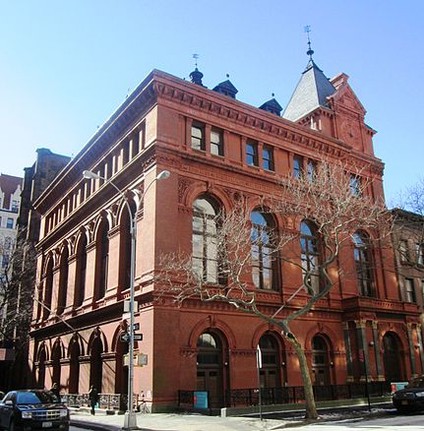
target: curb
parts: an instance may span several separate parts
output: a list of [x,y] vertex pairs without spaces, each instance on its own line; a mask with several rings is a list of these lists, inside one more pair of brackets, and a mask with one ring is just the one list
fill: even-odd
[[101,431],[114,431],[121,430],[122,428],[118,426],[113,425],[109,425],[102,423],[96,423],[91,421],[75,420],[71,418],[70,423],[72,426],[76,426],[76,427],[90,430]]

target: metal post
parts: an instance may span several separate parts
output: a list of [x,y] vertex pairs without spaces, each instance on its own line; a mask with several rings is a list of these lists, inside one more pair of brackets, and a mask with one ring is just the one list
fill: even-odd
[[[123,430],[129,430],[138,429],[137,424],[137,418],[134,409],[134,399],[133,395],[134,389],[134,328],[136,307],[135,296],[135,274],[136,252],[136,239],[137,235],[136,214],[132,214],[130,205],[127,198],[122,190],[117,187],[111,180],[109,183],[119,194],[124,201],[128,211],[130,219],[130,232],[131,244],[130,267],[130,298],[129,309],[130,317],[128,335],[128,341],[129,345],[128,354],[129,358],[128,369],[128,401],[127,412],[125,413]],[[171,172],[164,170],[159,173],[147,186],[140,197],[139,204],[142,203],[147,192],[155,181],[169,178]],[[90,171],[83,171],[83,177],[87,179],[106,179],[95,173]]]
[[[130,257],[130,302],[129,306],[130,320],[128,333],[129,337],[128,341],[129,345],[128,354],[129,358],[128,367],[128,403],[127,412],[125,413],[123,430],[137,429],[137,419],[133,409],[134,367],[134,337],[135,303],[135,290],[134,281],[135,277],[136,245],[136,216],[132,214],[131,209],[128,208],[129,212],[130,222],[131,252]],[[143,193],[142,200],[144,197]]]

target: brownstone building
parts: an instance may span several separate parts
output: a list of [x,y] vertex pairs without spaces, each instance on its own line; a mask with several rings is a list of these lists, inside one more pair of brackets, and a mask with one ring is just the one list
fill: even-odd
[[[236,100],[236,87],[228,80],[208,90],[202,83],[203,75],[196,68],[189,82],[157,70],[152,71],[33,204],[41,215],[40,239],[37,245],[38,257],[37,298],[32,325],[30,355],[37,385],[48,386],[55,380],[68,393],[86,393],[92,383],[103,393],[122,394],[127,393],[128,373],[123,360],[129,345],[121,340],[128,323],[123,304],[129,295],[130,239],[130,210],[136,219],[137,233],[135,297],[139,307],[135,317],[144,339],[135,343],[135,350],[148,356],[147,366],[135,368],[135,394],[144,393],[155,409],[177,406],[179,390],[208,390],[210,405],[221,407],[228,404],[231,391],[257,387],[256,348],[260,344],[265,357],[261,377],[261,385],[271,389],[302,385],[294,353],[279,332],[259,319],[239,312],[227,304],[189,301],[178,307],[156,296],[155,275],[161,253],[182,251],[193,252],[193,264],[199,265],[211,282],[217,282],[212,251],[205,247],[208,230],[220,209],[230,210],[240,193],[247,197],[254,212],[261,197],[275,193],[282,177],[306,170],[322,156],[332,160],[344,159],[353,165],[365,166],[363,175],[373,179],[369,192],[376,199],[384,199],[382,186],[383,164],[374,154],[372,138],[375,132],[364,122],[365,110],[342,73],[329,81],[311,58],[284,112],[274,98],[257,108]],[[367,268],[359,279],[342,277],[325,302],[295,324],[319,385],[328,386],[364,380],[364,368],[361,361],[366,361],[369,380],[377,382],[403,380],[422,370],[419,330],[419,310],[415,304],[404,301],[393,271],[394,259],[390,250],[363,248],[363,238],[359,236],[342,260],[350,268]],[[274,283],[252,278],[251,288],[259,291],[258,299],[277,311],[296,289],[280,268],[271,267],[269,271]],[[163,169],[172,174],[166,181],[152,182]],[[93,171],[100,179],[83,179],[83,170]]]

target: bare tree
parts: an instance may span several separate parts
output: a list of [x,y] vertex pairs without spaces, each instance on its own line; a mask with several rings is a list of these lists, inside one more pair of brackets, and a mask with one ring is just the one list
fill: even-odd
[[8,341],[13,341],[14,345],[18,351],[21,346],[26,346],[30,322],[32,317],[35,268],[35,252],[31,246],[22,241],[19,241],[11,247],[7,265],[3,269],[3,273],[0,279],[0,339]]
[[[389,230],[390,217],[383,203],[372,198],[372,185],[361,169],[352,173],[344,163],[330,164],[323,160],[318,165],[308,166],[308,172],[300,172],[298,176],[284,179],[275,196],[263,199],[260,209],[252,208],[248,197],[243,197],[229,213],[221,213],[216,223],[217,229],[210,236],[211,259],[216,261],[216,277],[212,277],[194,260],[191,254],[179,253],[163,256],[159,280],[163,287],[163,294],[171,295],[179,304],[192,296],[203,301],[224,301],[244,312],[252,314],[280,328],[283,336],[292,346],[298,358],[305,392],[306,419],[318,418],[313,392],[313,385],[303,345],[292,329],[292,322],[310,311],[319,300],[326,296],[337,281],[342,268],[337,268],[337,260],[344,248],[351,251],[355,233],[362,230],[371,232],[370,239],[381,242]],[[272,313],[261,302],[259,293],[262,289],[273,288],[272,269],[275,264],[285,267],[297,268],[299,284],[288,293],[284,303],[276,305]],[[263,221],[274,216],[284,225],[278,229]],[[215,278],[217,282],[211,283],[211,279]]]

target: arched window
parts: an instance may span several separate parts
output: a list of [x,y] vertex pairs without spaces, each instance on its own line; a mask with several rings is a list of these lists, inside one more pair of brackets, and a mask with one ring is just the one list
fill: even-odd
[[260,289],[276,289],[276,260],[274,246],[271,236],[272,231],[275,227],[266,215],[259,211],[252,211],[251,216],[252,229],[251,230],[251,251],[252,273],[253,284]]
[[64,310],[66,305],[66,301],[68,285],[68,259],[69,255],[67,246],[65,246],[62,251],[60,259],[60,268],[59,285],[59,289],[57,309],[57,314],[62,314]]
[[100,225],[97,236],[96,245],[96,272],[95,295],[95,299],[96,301],[103,298],[105,295],[107,287],[107,284],[109,253],[108,223],[104,218]]
[[224,281],[220,276],[219,264],[218,235],[218,213],[214,204],[208,198],[198,198],[193,205],[192,236],[192,255],[193,269],[200,278],[209,283],[221,283]]
[[44,291],[43,312],[43,319],[47,319],[51,312],[52,300],[53,278],[53,259],[50,255],[46,266]]
[[[130,285],[130,275],[131,259],[135,257],[131,257],[131,218],[126,204],[123,209],[121,218],[120,223],[120,241],[119,264],[119,292],[129,289]],[[132,217],[135,217],[135,211],[131,207]]]
[[85,294],[86,276],[87,256],[87,252],[86,248],[87,246],[87,242],[86,235],[82,234],[79,241],[77,248],[76,261],[76,276],[75,280],[74,303],[74,307],[80,307],[84,300]]
[[372,260],[369,239],[365,233],[357,232],[352,236],[354,244],[354,256],[359,292],[363,296],[375,297],[375,291],[373,283],[372,270]]
[[320,263],[319,258],[319,243],[315,225],[309,221],[305,220],[301,222],[301,235],[300,239],[301,247],[301,257],[303,278],[307,288],[313,292],[318,293],[320,289],[319,267]]

